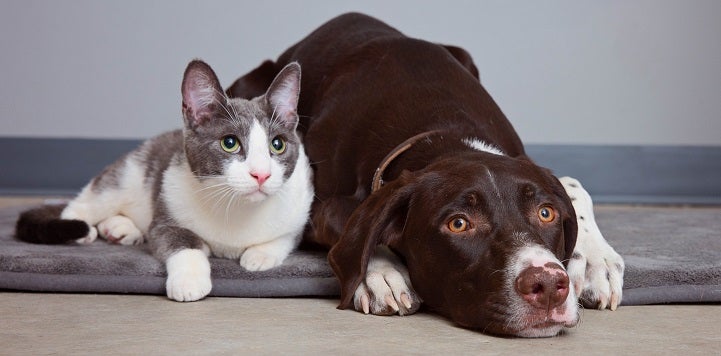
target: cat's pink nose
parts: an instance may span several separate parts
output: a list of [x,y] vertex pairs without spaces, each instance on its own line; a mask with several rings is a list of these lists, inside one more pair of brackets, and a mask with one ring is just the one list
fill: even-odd
[[269,178],[271,174],[268,172],[259,172],[253,171],[249,173],[258,183],[259,186],[263,185],[264,182]]

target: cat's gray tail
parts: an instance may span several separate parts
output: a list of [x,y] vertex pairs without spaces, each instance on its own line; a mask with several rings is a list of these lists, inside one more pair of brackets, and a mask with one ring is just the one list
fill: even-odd
[[40,207],[31,209],[21,213],[16,223],[15,236],[18,240],[39,244],[63,244],[87,236],[89,232],[89,227],[84,221],[78,220],[64,220],[59,218],[66,205],[45,205]]

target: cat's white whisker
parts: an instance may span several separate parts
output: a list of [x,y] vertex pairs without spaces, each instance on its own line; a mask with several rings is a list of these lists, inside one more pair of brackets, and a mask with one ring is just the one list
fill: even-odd
[[230,213],[231,209],[234,205],[234,200],[237,196],[237,192],[236,191],[232,191],[228,199],[226,206],[225,216],[226,224],[230,224]]
[[271,114],[269,127],[270,127],[271,130],[275,128],[276,116],[277,109],[277,105],[275,105]]
[[199,198],[200,202],[203,206],[207,206],[208,203],[216,201],[225,194],[225,191],[233,189],[231,187],[224,185],[217,187],[213,190],[201,192],[202,196]]
[[201,204],[204,206],[209,202],[213,201],[215,204],[213,205],[217,205],[218,201],[222,201],[227,193],[228,192],[234,189],[225,183],[217,185],[213,187],[217,189],[201,192],[198,193],[203,193],[203,197],[201,199]]
[[234,115],[233,116],[234,121],[233,122],[237,125],[235,126],[240,126],[241,120],[241,118],[234,105],[233,105],[229,103],[229,105]]
[[[217,96],[225,98],[225,104],[218,102],[224,109],[228,116],[227,115],[226,119],[237,127],[240,127],[242,124],[242,120],[240,116],[233,105],[231,104],[229,99],[225,93],[215,89]],[[230,108],[230,110],[227,109]]]
[[225,99],[225,103],[221,102],[217,97],[217,95],[214,99],[214,100],[219,106],[223,108],[223,109],[227,115],[227,116],[224,117],[230,121],[230,122],[235,123],[237,119],[235,117],[228,109],[228,105],[229,106],[233,107],[228,103],[227,96],[226,98],[222,92],[218,94],[222,94]]
[[203,198],[200,202],[200,205],[204,208],[209,208],[211,212],[212,211],[215,211],[215,206],[217,205],[218,199],[217,199],[213,197],[205,197],[207,198]]
[[[223,203],[227,201],[228,196],[233,194],[233,189],[230,187],[228,187],[224,189],[216,196],[212,209],[214,212],[219,210],[222,209]],[[227,223],[227,218],[226,221]]]
[[202,203],[209,202],[215,203],[218,199],[228,188],[223,186],[224,187],[217,187],[219,188],[205,193],[202,199]]
[[215,189],[224,186],[225,186],[229,183],[224,182],[220,182],[222,183],[219,183],[204,187],[197,190],[196,192],[204,192],[208,190]]
[[214,199],[221,200],[225,199],[226,195],[233,191],[232,187],[228,185],[224,185],[224,186],[209,195],[209,197],[213,198]]

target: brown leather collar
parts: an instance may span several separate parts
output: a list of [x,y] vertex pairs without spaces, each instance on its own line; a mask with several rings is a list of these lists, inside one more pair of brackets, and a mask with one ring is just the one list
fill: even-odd
[[381,188],[385,182],[383,180],[383,174],[385,170],[392,161],[404,152],[411,148],[416,143],[442,131],[440,130],[434,130],[432,131],[427,131],[416,135],[406,140],[397,146],[385,156],[376,170],[372,180],[371,193],[375,192]]

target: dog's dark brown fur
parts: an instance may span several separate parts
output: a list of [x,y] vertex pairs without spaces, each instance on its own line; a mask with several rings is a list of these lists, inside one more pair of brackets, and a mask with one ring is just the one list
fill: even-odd
[[[521,141],[502,112],[479,82],[478,72],[469,54],[462,49],[409,38],[378,20],[359,14],[346,14],[331,20],[282,54],[276,62],[267,61],[227,89],[230,96],[252,97],[259,94],[280,68],[291,61],[298,61],[304,70],[299,109],[306,150],[315,170],[316,201],[312,213],[312,230],[307,238],[330,248],[329,261],[341,283],[341,309],[352,306],[354,292],[365,275],[367,264],[376,245],[388,245],[408,267],[413,286],[427,305],[461,325],[501,334],[514,334],[508,327],[508,296],[504,296],[505,270],[512,252],[525,242],[544,246],[564,263],[570,258],[575,242],[577,225],[572,205],[558,180],[547,170],[536,165],[526,156]],[[371,179],[385,155],[413,135],[434,130],[442,131],[417,143],[390,163],[384,174],[385,186],[371,194]],[[474,149],[462,141],[469,138],[481,140],[500,149],[506,155],[498,155]],[[473,228],[458,234],[448,230],[448,222],[456,216],[464,216]],[[552,224],[539,222],[537,213],[539,206],[551,206],[559,216]]]

